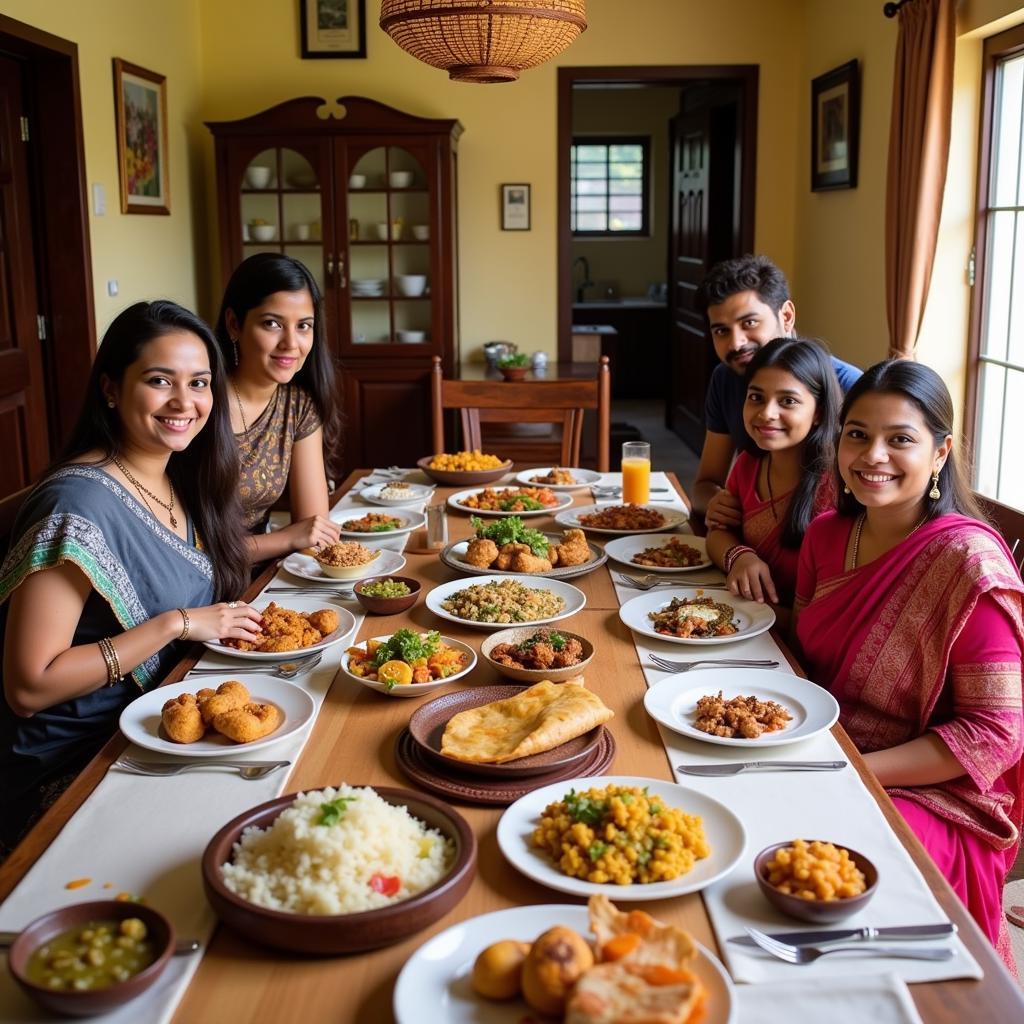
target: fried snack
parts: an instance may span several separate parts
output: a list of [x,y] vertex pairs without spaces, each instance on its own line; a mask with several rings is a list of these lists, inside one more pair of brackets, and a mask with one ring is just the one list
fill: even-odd
[[592,559],[592,553],[583,531],[577,528],[572,528],[564,532],[563,542],[555,546],[558,564],[565,567],[584,564]]
[[790,846],[779,849],[765,867],[767,881],[781,892],[806,900],[829,902],[853,897],[865,892],[866,878],[846,849],[827,842],[796,839]]
[[251,695],[246,686],[238,681],[230,680],[220,685],[213,695],[198,702],[198,708],[205,725],[210,725],[215,717],[220,714],[245,705],[251,700]]
[[513,998],[520,993],[524,960],[531,948],[529,943],[506,939],[494,943],[483,950],[475,960],[472,973],[472,985],[475,991],[486,998],[497,1000],[505,1000]]
[[186,744],[198,741],[204,736],[206,728],[195,697],[191,694],[185,693],[176,698],[169,700],[163,705],[161,719],[163,728],[168,738],[174,742]]
[[302,613],[281,607],[272,601],[263,611],[261,619],[262,636],[258,641],[253,642],[236,639],[226,639],[222,641],[225,646],[233,647],[241,651],[257,651],[269,653],[279,653],[292,651],[313,645],[322,639],[321,631],[311,624],[309,617],[318,613]]
[[534,555],[527,545],[508,545],[513,548],[524,549],[513,552],[509,561],[509,570],[518,573],[542,573],[551,571],[553,567],[551,561],[545,558]]
[[469,543],[464,560],[475,567],[483,569],[488,568],[499,558],[499,550],[494,541],[484,538],[476,538]]
[[694,728],[717,737],[754,739],[759,737],[765,732],[772,732],[783,728],[792,717],[784,706],[774,701],[763,701],[754,696],[737,696],[725,701],[721,689],[716,696],[706,695],[697,700]]
[[334,632],[338,627],[339,619],[336,611],[329,609],[322,609],[309,613],[305,616],[311,627],[316,630],[321,634],[321,638]]
[[588,944],[579,934],[567,927],[557,926],[543,933],[533,944],[523,965],[522,976],[522,987],[524,998],[530,1007],[544,1015],[560,1016],[564,1013],[567,999],[574,985],[594,964],[593,954]]
[[629,504],[602,507],[596,512],[579,516],[579,522],[584,526],[595,528],[626,531],[637,530],[659,529],[666,524],[665,516],[658,510],[646,506]]
[[213,728],[233,741],[239,743],[249,743],[268,735],[281,724],[281,713],[274,704],[250,702],[217,715],[212,721]]
[[[196,703],[200,703],[216,695],[216,689],[208,687],[204,687],[197,691],[194,698]],[[183,695],[187,697],[192,695]]]

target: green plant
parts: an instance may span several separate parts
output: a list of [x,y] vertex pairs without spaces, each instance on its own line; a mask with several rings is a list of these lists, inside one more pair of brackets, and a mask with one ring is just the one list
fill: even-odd
[[499,368],[523,368],[530,366],[530,357],[525,353],[517,353],[502,357],[498,362]]

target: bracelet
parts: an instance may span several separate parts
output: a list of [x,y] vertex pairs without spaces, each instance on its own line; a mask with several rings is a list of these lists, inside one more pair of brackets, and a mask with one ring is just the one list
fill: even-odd
[[734,565],[738,558],[747,553],[757,554],[752,547],[741,544],[737,544],[728,549],[724,556],[725,572],[730,573]]
[[111,686],[123,679],[118,657],[116,650],[110,638],[103,638],[97,642],[102,654],[107,670],[107,685]]
[[181,641],[187,640],[190,633],[190,626],[191,628],[190,618],[185,608],[178,608],[177,610],[181,615],[183,619],[183,629],[177,639]]

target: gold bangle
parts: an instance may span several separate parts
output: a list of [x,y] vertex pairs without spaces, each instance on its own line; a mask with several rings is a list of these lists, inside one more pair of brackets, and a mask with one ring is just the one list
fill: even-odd
[[181,641],[187,640],[190,633],[190,626],[191,628],[190,618],[185,608],[178,608],[177,610],[181,615],[183,619],[183,629],[177,639]]
[[110,638],[103,638],[97,642],[102,654],[107,670],[107,685],[112,686],[123,679],[116,650]]
[[111,638],[107,638],[107,645],[110,652],[114,667],[116,681],[120,682],[123,678],[123,674],[120,666],[118,654]]

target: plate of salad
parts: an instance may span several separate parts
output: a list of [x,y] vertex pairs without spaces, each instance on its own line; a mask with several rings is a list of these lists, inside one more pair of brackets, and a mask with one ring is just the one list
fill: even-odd
[[473,488],[452,494],[448,499],[449,507],[462,512],[491,516],[533,516],[554,514],[572,506],[574,500],[571,494],[563,492],[557,493],[549,488],[541,486],[518,486],[499,488]]
[[475,667],[477,658],[473,649],[468,645],[434,631],[421,633],[408,629],[400,629],[393,634],[376,637],[347,649],[342,658],[341,667],[344,673],[364,686],[392,697],[418,697],[464,677]]
[[592,572],[607,561],[607,556],[601,548],[590,542],[580,530],[568,530],[561,533],[548,533],[526,526],[520,517],[511,516],[487,522],[474,515],[470,521],[475,536],[448,545],[440,554],[443,563],[462,573],[480,575],[507,574],[525,574],[566,579]]

